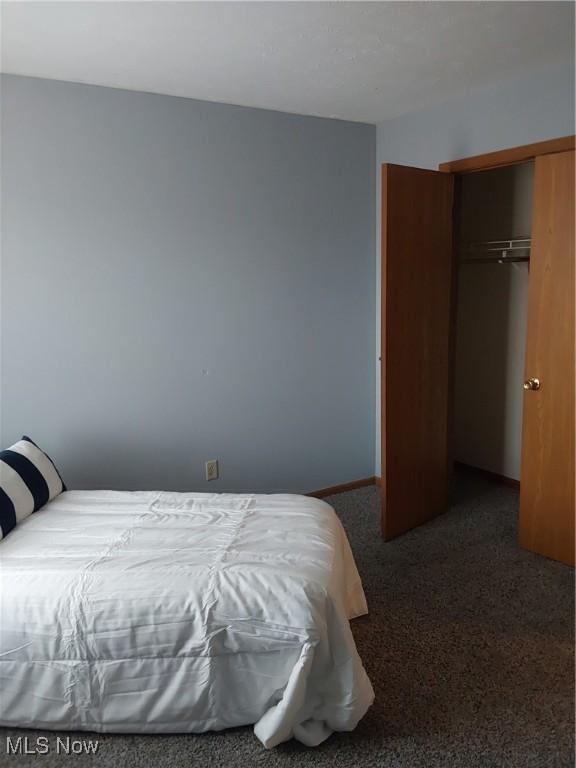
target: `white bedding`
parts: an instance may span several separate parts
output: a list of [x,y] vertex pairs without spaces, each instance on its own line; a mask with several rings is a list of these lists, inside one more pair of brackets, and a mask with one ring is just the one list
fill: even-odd
[[139,733],[199,732],[249,724],[267,748],[293,737],[311,746],[322,742],[333,730],[352,730],[373,701],[373,690],[356,651],[348,620],[367,611],[362,585],[342,526],[332,509],[323,501],[295,495],[241,495],[156,492],[67,491],[23,522],[0,543],[0,724],[4,726]]

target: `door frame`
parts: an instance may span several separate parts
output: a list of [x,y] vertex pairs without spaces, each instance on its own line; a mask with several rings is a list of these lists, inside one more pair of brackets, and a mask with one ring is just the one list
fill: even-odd
[[[576,149],[576,135],[568,135],[547,140],[440,163],[437,171],[452,174],[457,177],[469,173],[528,162],[539,156]],[[449,365],[450,371],[450,381],[448,394],[449,424],[449,435],[446,461],[450,472],[453,463],[452,448],[452,430],[454,398],[454,354],[456,323],[456,270],[454,270],[451,291],[451,320],[450,324],[451,342],[451,349]],[[385,258],[383,233],[386,225],[385,206],[384,167],[385,163],[380,163],[380,182],[382,191],[380,229],[381,234],[380,255],[381,270],[380,283],[381,292],[380,303],[380,326],[382,329],[385,309],[386,273],[384,266]],[[382,486],[385,482],[385,435],[384,431],[385,385],[385,373],[382,368],[382,363],[385,359],[385,338],[381,333],[380,346],[380,384],[381,398],[379,418],[380,424],[381,464],[377,484]]]
[[[458,189],[458,177],[472,173],[508,166],[522,164],[535,160],[539,156],[573,150],[576,146],[576,135],[571,135],[497,151],[443,163],[438,166],[439,171],[453,174],[455,178],[456,189]],[[451,321],[450,325],[451,343],[451,350],[449,362],[450,374],[450,388],[448,394],[449,432],[447,460],[449,476],[452,472],[454,463],[453,447],[454,443],[454,408],[455,386],[455,354],[457,311],[457,268],[453,272],[453,279],[451,289]],[[456,243],[459,196],[455,193],[454,220],[453,232],[455,241],[453,251],[455,259],[457,248]],[[520,480],[516,485],[520,488]]]
[[438,171],[457,174],[464,174],[493,168],[522,163],[532,160],[541,155],[563,152],[575,149],[576,141],[576,135],[570,135],[530,144],[524,145],[460,159],[439,164]]

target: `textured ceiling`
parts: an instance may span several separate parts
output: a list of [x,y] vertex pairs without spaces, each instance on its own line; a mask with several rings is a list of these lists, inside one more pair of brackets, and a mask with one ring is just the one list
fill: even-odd
[[574,47],[574,5],[570,2],[2,2],[2,68],[4,72],[132,89],[263,108],[374,123],[446,101],[472,88],[495,83],[564,59],[569,66]]

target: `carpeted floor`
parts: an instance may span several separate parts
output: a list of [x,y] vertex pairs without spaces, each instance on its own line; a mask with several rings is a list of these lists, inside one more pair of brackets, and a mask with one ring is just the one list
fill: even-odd
[[100,740],[96,756],[6,757],[5,736],[22,735],[34,740],[39,731],[0,731],[0,765],[35,765],[45,768],[70,765],[106,768],[185,768],[266,766],[276,767],[411,768],[517,768],[573,766],[574,679],[573,640],[574,614],[573,570],[519,549],[516,544],[517,492],[467,476],[460,477],[451,511],[434,521],[384,546],[379,535],[379,497],[373,487],[328,498],[345,523],[364,583],[371,614],[352,623],[358,647],[376,692],[376,703],[353,734],[336,734],[317,749],[308,749],[292,741],[271,751],[264,750],[249,728],[199,735],[177,736],[97,736],[86,734],[61,734]]

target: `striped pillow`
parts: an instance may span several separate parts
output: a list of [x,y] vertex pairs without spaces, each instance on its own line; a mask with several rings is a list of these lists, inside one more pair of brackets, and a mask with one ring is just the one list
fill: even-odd
[[62,479],[52,461],[29,437],[24,437],[8,449],[0,452],[0,540],[4,537],[20,522],[65,490]]

